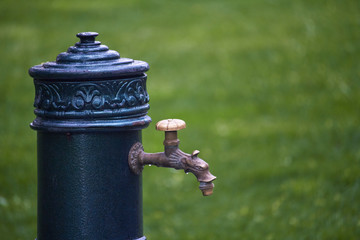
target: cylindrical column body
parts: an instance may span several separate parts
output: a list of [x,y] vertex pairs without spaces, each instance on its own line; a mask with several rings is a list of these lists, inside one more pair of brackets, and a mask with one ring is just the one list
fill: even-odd
[[148,66],[146,62],[123,58],[116,52],[108,49],[108,47],[95,40],[97,33],[88,32],[78,34],[80,41],[63,53],[59,54],[55,62],[48,62],[32,67],[29,72],[34,79],[35,91],[35,110],[36,118],[30,126],[37,131],[38,151],[38,225],[37,240],[130,240],[139,239],[144,240],[142,222],[142,177],[131,172],[128,165],[129,150],[134,143],[141,142],[141,129],[147,127],[151,120],[147,115],[149,97],[146,90],[146,83]]
[[38,240],[57,239],[112,239],[116,240],[127,239],[136,239],[142,237],[142,200],[141,175],[133,175],[128,167],[128,153],[131,146],[136,142],[141,141],[141,131],[117,131],[119,132],[85,133],[76,133],[72,134],[64,133],[38,132]]

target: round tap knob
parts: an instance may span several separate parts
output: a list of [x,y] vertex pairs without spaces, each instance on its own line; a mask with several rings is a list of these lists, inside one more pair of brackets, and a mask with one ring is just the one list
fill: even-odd
[[[165,138],[164,143],[165,147],[168,146],[178,146],[180,141],[178,140],[177,135],[177,131],[185,128],[187,126],[186,125],[185,121],[178,119],[165,119],[167,120],[162,120],[157,123],[156,126],[156,130],[163,131],[165,131]],[[168,152],[165,148],[165,153],[168,154]]]
[[166,131],[177,131],[186,128],[186,122],[180,119],[166,119],[159,121],[156,125],[156,130],[168,132]]

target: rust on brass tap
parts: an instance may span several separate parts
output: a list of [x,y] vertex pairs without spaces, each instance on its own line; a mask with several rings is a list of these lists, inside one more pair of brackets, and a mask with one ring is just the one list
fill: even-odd
[[179,149],[179,140],[177,137],[177,131],[186,127],[186,125],[184,121],[177,119],[169,119],[160,121],[156,125],[156,130],[165,131],[164,152],[154,153],[145,153],[143,147],[140,142],[135,143],[130,150],[128,159],[130,168],[135,174],[139,174],[142,172],[144,165],[154,165],[160,167],[165,167],[177,169],[183,169],[186,173],[190,172],[194,174],[197,179],[200,183],[199,189],[201,190],[204,196],[210,196],[213,192],[214,185],[212,182],[217,178],[210,173],[208,163],[198,157],[200,150],[194,150],[191,154],[185,153]]

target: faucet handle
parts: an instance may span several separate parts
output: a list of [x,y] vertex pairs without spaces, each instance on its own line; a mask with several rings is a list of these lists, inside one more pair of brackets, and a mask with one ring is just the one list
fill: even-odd
[[186,122],[180,119],[166,119],[164,120],[160,120],[162,121],[157,122],[156,126],[156,130],[168,132],[166,131],[177,131],[186,128]]
[[[163,131],[165,131],[165,136],[164,145],[167,146],[178,146],[180,141],[178,140],[177,135],[177,131],[186,128],[186,124],[185,121],[178,119],[167,119],[157,122],[156,126],[156,130]],[[168,152],[165,148],[165,153],[167,154]]]

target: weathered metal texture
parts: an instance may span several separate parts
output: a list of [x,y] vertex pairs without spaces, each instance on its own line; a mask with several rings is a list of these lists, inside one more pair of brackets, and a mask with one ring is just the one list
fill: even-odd
[[38,233],[37,240],[54,240],[75,239],[79,240],[96,239],[144,239],[142,229],[142,217],[141,176],[131,173],[128,166],[128,153],[134,142],[141,142],[141,129],[147,127],[151,120],[147,115],[149,98],[146,89],[146,72],[149,68],[146,62],[123,58],[116,52],[108,49],[108,47],[95,40],[97,33],[87,32],[77,34],[81,41],[67,51],[58,55],[56,62],[49,62],[32,67],[29,72],[34,79],[35,89],[35,108],[36,119],[31,123],[31,127],[38,131]]
[[114,50],[110,50],[106,45],[102,45],[100,41],[94,41],[98,33],[94,32],[83,32],[76,35],[80,38],[80,41],[73,46],[69,47],[68,51],[59,54],[56,59],[56,62],[48,62],[32,67],[29,71],[31,76],[37,79],[49,79],[49,77],[53,80],[57,79],[62,80],[67,79],[71,81],[75,79],[79,79],[87,81],[90,79],[106,79],[124,76],[124,77],[141,75],[149,69],[148,63],[142,61],[125,58],[120,58],[120,54]]
[[186,127],[186,123],[182,120],[178,119],[168,119],[160,121],[156,125],[156,130],[165,131],[164,152],[154,153],[148,153],[144,152],[144,148],[140,142],[135,143],[130,149],[128,161],[129,161],[129,165],[133,173],[140,175],[145,165],[154,165],[160,167],[165,167],[177,169],[183,169],[186,173],[190,172],[194,174],[200,183],[199,189],[201,190],[204,196],[210,196],[213,192],[214,185],[212,182],[217,178],[209,172],[209,166],[205,161],[198,157],[199,151],[195,149],[191,155],[183,152],[179,148],[180,141],[177,137],[177,131]]
[[36,92],[34,104],[36,108],[34,111],[37,117],[31,125],[35,129],[39,130],[44,129],[52,131],[81,131],[90,128],[93,130],[113,130],[113,128],[122,128],[141,129],[147,126],[151,121],[150,117],[146,116],[149,106],[149,97],[146,91],[146,75],[130,78],[108,80],[75,81],[67,82],[54,82],[46,80],[34,79],[35,88]]
[[148,126],[151,120],[146,114],[149,108],[149,98],[146,88],[147,75],[143,73],[149,69],[147,62],[123,58],[115,51],[111,50],[106,46],[95,40],[97,33],[86,32],[77,34],[80,41],[63,53],[58,54],[56,62],[47,62],[30,68],[29,73],[34,79],[35,91],[34,111],[37,117],[30,126],[36,130],[57,131],[82,131],[86,129],[99,130],[112,130],[116,128],[129,128],[138,130]]

